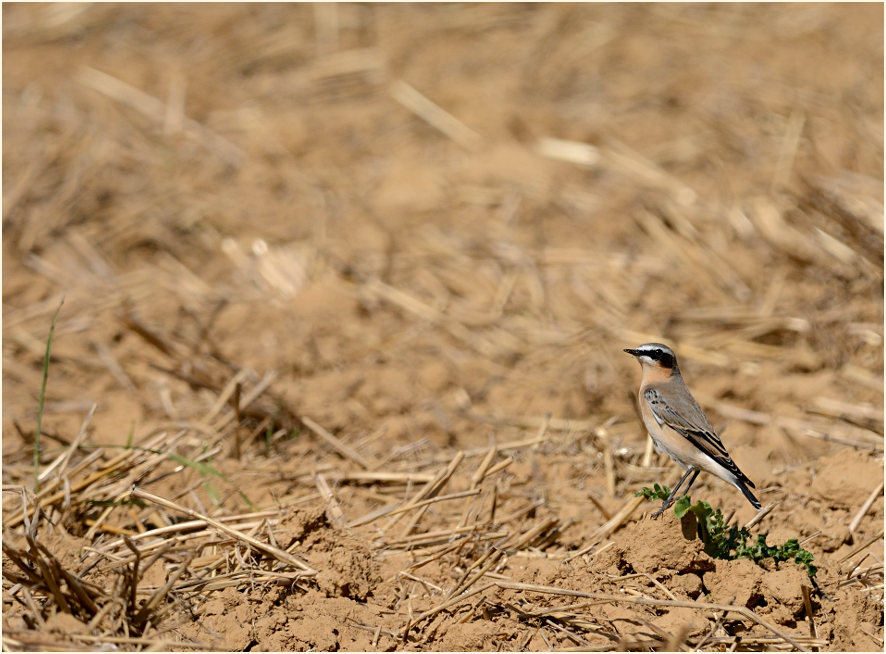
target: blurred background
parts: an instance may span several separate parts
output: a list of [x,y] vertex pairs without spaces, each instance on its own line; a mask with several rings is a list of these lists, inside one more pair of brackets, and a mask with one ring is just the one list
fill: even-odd
[[[621,349],[660,340],[677,350],[684,376],[741,468],[757,483],[762,502],[790,506],[763,525],[779,537],[808,537],[817,562],[851,553],[855,512],[882,509],[883,387],[883,4],[5,4],[3,10],[3,488],[33,486],[32,458],[47,337],[59,303],[42,421],[41,466],[79,442],[111,447],[186,430],[163,448],[208,460],[260,504],[315,491],[312,473],[351,466],[402,475],[434,473],[462,450],[475,463],[491,443],[511,443],[509,481],[494,497],[513,515],[552,515],[563,551],[582,549],[639,485],[678,477],[668,462],[652,457],[634,405],[640,369]],[[221,511],[245,510],[238,494],[206,495],[194,470],[179,468],[151,492],[201,499]],[[348,520],[380,506],[390,488],[353,486],[342,476],[332,488]],[[115,485],[83,498],[66,529],[94,537],[99,504],[122,493]],[[731,487],[701,478],[695,492],[753,515]],[[107,509],[103,522],[134,534],[155,518]],[[855,522],[855,536],[881,548],[883,523]],[[847,622],[841,647],[882,648]],[[476,649],[470,641],[452,641],[449,649]],[[21,497],[9,495],[3,509],[17,508]],[[459,521],[431,511],[427,520]]]
[[[300,410],[353,437],[382,429],[390,442],[485,443],[488,435],[463,413],[605,419],[629,417],[638,370],[621,348],[661,339],[676,347],[691,385],[702,394],[751,409],[796,415],[827,409],[818,401],[882,406],[882,240],[883,116],[882,7],[875,5],[634,4],[524,5],[205,5],[25,4],[4,6],[3,109],[4,434],[14,421],[33,421],[48,326],[62,296],[45,422],[52,429],[79,425],[86,407],[101,401],[93,424],[107,440],[123,439],[131,424],[187,415],[202,401],[186,384],[153,366],[196,365],[217,353],[236,365],[278,374],[275,386]],[[132,321],[179,345],[174,361],[132,330]],[[624,437],[643,442],[633,423]]]

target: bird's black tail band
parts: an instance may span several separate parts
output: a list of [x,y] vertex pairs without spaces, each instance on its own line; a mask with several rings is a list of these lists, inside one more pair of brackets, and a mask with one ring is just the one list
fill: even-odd
[[748,487],[748,485],[739,480],[737,486],[751,504],[758,510],[762,508],[761,504]]

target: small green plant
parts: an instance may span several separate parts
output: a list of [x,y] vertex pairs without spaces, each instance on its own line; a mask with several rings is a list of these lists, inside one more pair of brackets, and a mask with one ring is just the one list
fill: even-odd
[[656,482],[652,490],[644,486],[641,490],[635,493],[635,496],[640,496],[649,501],[656,500],[656,499],[664,501],[670,495],[670,490],[666,487],[661,486]]
[[34,484],[34,489],[35,495],[39,490],[39,472],[40,444],[42,432],[42,422],[44,410],[45,394],[48,378],[51,349],[52,342],[56,321],[64,301],[63,297],[52,318],[44,356],[42,375],[42,381],[39,395],[36,432],[34,440],[33,459],[34,473],[35,477]]
[[[705,552],[714,558],[730,560],[742,558],[749,558],[759,565],[764,559],[771,558],[776,562],[793,561],[798,564],[804,566],[809,576],[814,577],[818,569],[813,564],[813,554],[799,546],[798,538],[790,539],[778,547],[767,545],[766,540],[767,534],[759,534],[754,538],[748,529],[726,525],[720,509],[713,510],[707,502],[699,501],[693,505],[689,497],[683,497],[673,504],[675,517],[681,518],[690,512],[694,514],[698,527],[698,533],[704,545]],[[649,500],[665,500],[669,495],[669,489],[656,483],[652,489],[645,487],[635,494]]]
[[[218,478],[232,486],[237,487],[228,477],[214,468],[210,462],[199,461],[171,452],[164,452],[159,450],[132,445],[132,433],[130,433],[127,444],[123,446],[110,444],[90,445],[82,445],[83,448],[132,449],[159,455],[165,454],[170,460],[180,465],[188,467],[194,470],[206,480],[205,485],[208,495],[213,502],[218,501],[220,495],[212,482],[212,478]],[[236,488],[236,492],[253,511],[257,508],[241,488]],[[114,502],[113,505],[126,505],[129,501],[121,502]],[[103,502],[92,502],[101,506]]]

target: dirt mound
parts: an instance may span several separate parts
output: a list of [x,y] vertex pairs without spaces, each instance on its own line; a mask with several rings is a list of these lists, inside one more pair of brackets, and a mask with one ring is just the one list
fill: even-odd
[[648,520],[634,523],[626,527],[612,554],[620,570],[644,573],[653,573],[662,570],[673,570],[681,573],[700,572],[713,569],[713,559],[705,553],[703,544],[698,537],[695,521],[691,516],[678,520],[669,515],[665,519],[658,521]]

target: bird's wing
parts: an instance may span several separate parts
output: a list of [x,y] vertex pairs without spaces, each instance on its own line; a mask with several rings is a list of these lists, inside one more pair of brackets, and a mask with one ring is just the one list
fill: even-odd
[[721,440],[707,419],[704,413],[691,396],[682,402],[678,410],[670,403],[660,391],[653,387],[648,387],[644,393],[644,397],[659,425],[666,426],[676,431],[742,481],[754,488],[753,482],[741,471],[730,457]]

